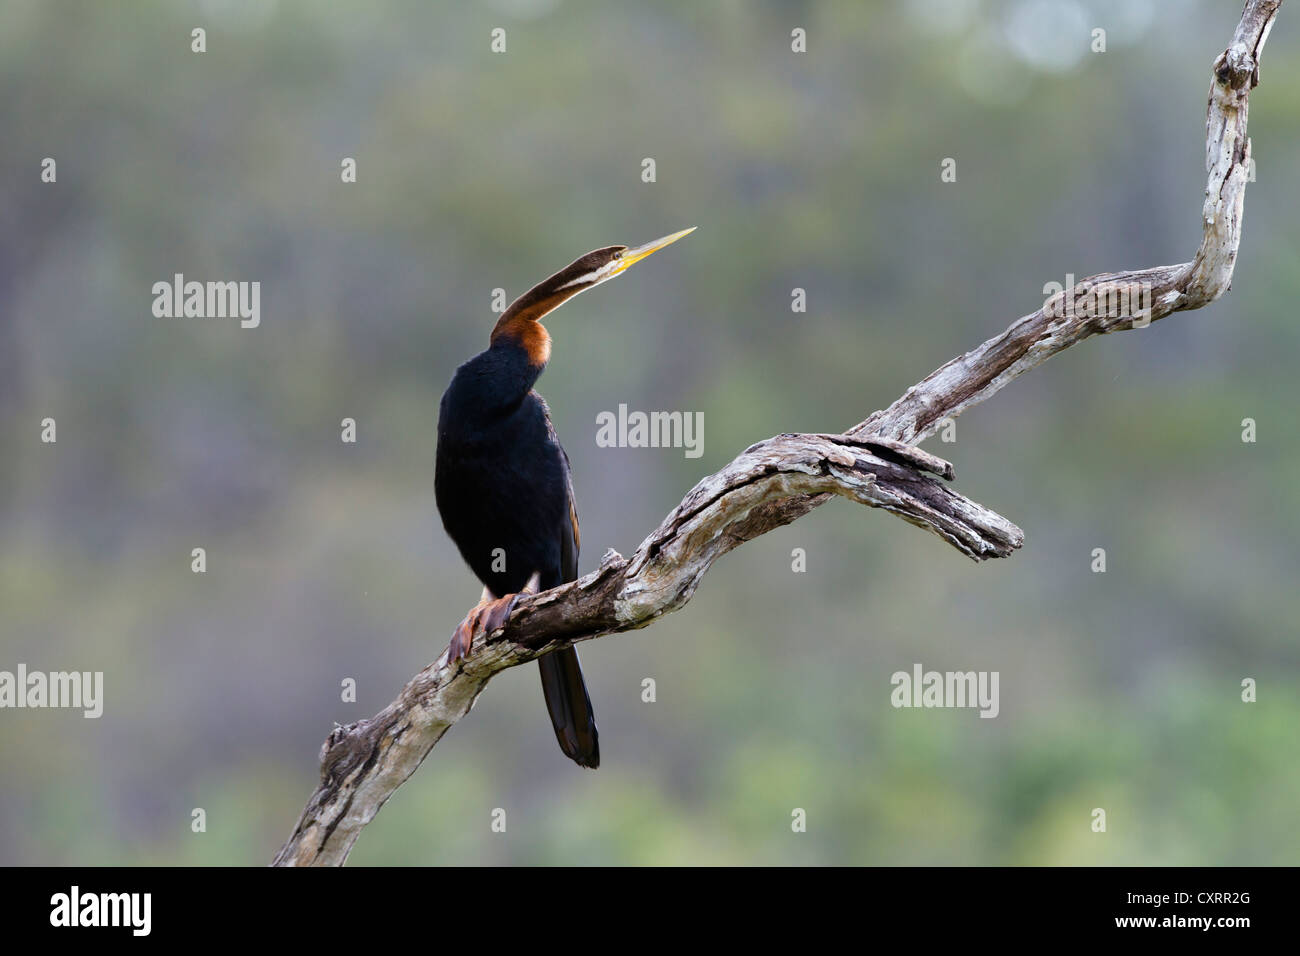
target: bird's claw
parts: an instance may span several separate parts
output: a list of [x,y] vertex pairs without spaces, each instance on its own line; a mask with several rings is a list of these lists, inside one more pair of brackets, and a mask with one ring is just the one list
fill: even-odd
[[449,662],[456,662],[466,657],[470,653],[474,632],[481,626],[485,636],[501,628],[506,622],[518,598],[518,594],[511,594],[474,607],[453,633],[449,646]]
[[449,661],[453,663],[462,659],[468,654],[471,646],[476,612],[472,611],[457,627],[453,633],[449,645]]
[[504,626],[518,599],[518,594],[510,594],[489,604],[485,610],[484,619],[484,635],[495,632]]

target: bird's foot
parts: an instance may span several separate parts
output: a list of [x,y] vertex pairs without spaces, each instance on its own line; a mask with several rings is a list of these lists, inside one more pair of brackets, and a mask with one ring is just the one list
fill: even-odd
[[482,602],[474,607],[454,631],[449,646],[449,662],[455,662],[464,658],[470,651],[474,634],[481,624],[485,636],[501,628],[505,623],[518,597],[518,594],[509,594],[501,598]]

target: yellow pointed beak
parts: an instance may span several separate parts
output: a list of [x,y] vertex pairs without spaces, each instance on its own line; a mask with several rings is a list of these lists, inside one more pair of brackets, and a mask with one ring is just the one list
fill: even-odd
[[644,259],[653,253],[673,243],[694,231],[696,227],[691,227],[643,245],[625,250],[618,259],[618,267],[615,274],[620,273],[632,265]]

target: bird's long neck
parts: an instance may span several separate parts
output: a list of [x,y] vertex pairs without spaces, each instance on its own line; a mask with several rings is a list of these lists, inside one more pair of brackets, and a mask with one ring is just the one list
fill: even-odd
[[543,369],[550,356],[551,342],[549,334],[540,320],[569,299],[593,285],[586,277],[590,270],[585,263],[586,256],[534,286],[513,302],[497,322],[490,339],[492,346],[513,343],[523,348],[531,364]]
[[551,351],[551,338],[548,332],[538,319],[525,314],[512,314],[508,310],[498,322],[493,331],[490,340],[490,347],[495,349],[518,348],[522,349],[530,365],[535,366],[539,376],[549,359]]
[[492,380],[492,388],[482,396],[483,401],[479,411],[491,415],[516,407],[529,393],[544,370],[551,353],[551,337],[539,319],[579,290],[545,290],[540,286],[531,290],[510,306],[497,323],[491,335],[489,348],[479,358],[481,370]]
[[549,354],[549,337],[544,329],[534,323],[536,331],[530,329],[524,330],[524,338],[508,333],[494,337],[489,349],[479,358],[486,362],[482,368],[491,384],[482,398],[482,411],[492,415],[507,411],[517,406],[530,392],[545,369],[545,359]]

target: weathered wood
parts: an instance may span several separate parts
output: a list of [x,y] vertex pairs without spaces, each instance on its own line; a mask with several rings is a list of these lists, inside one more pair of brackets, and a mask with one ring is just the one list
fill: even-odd
[[[596,570],[577,581],[519,601],[503,628],[489,635],[476,634],[471,654],[453,666],[445,653],[408,682],[398,698],[376,716],[334,730],[321,748],[321,780],[273,865],[342,865],[360,832],[393,792],[411,775],[450,726],[466,714],[493,675],[563,644],[644,627],[688,602],[713,561],[744,542],[793,521],[835,496],[883,509],[937,535],[973,560],[1007,556],[1022,545],[1023,532],[1008,520],[954,492],[930,474],[953,480],[952,465],[912,446],[972,405],[984,401],[1014,378],[1089,337],[1135,327],[1211,303],[1229,289],[1239,243],[1250,150],[1246,129],[1249,91],[1259,82],[1259,56],[1282,0],[1248,0],[1229,48],[1215,60],[1207,114],[1207,178],[1202,242],[1191,263],[1092,276],[1013,323],[1004,332],[931,373],[892,404],[841,435],[784,433],[750,447],[722,470],[700,481],[628,559],[609,550]],[[1150,289],[1149,314],[1130,307],[1096,314],[1081,308],[1091,297],[1146,283]]]

